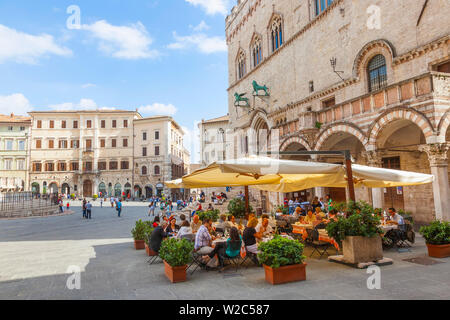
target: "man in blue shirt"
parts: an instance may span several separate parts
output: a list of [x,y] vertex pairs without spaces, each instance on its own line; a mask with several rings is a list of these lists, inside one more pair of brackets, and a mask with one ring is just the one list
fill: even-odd
[[120,217],[122,209],[122,202],[120,199],[116,204],[116,209],[118,213],[118,217]]

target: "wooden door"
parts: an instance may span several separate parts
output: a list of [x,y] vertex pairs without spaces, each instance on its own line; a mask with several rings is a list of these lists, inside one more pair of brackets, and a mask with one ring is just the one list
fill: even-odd
[[89,180],[85,180],[83,186],[83,196],[86,197],[91,197],[93,196],[92,187],[92,182]]
[[[385,208],[390,208],[392,207],[398,209],[404,209],[404,187],[392,187],[390,188],[384,188],[384,204]],[[400,161],[400,157],[392,157],[390,158],[383,158],[383,168],[401,170]]]

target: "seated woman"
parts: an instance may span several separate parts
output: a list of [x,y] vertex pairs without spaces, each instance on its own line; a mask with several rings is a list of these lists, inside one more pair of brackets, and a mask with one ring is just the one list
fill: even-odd
[[322,212],[322,208],[318,207],[317,206],[315,210],[316,216],[316,217],[321,216],[319,217],[324,218],[326,217],[325,213]]
[[219,262],[219,268],[220,266],[219,272],[222,272],[224,267],[224,259],[226,258],[233,259],[239,256],[242,243],[242,239],[237,228],[234,227],[230,229],[230,236],[226,242],[220,242],[216,245],[214,249],[210,254],[203,256],[206,264],[217,254]]
[[328,221],[337,221],[338,219],[338,213],[336,209],[333,209],[329,212],[328,217]]
[[257,240],[261,240],[263,238],[263,234],[256,231],[256,227],[258,224],[258,220],[255,218],[251,218],[253,219],[250,219],[247,226],[244,230],[243,235],[243,240],[247,250],[249,252],[256,254],[258,253],[257,248],[258,248],[257,241]]
[[316,217],[311,210],[309,210],[307,216],[303,219],[305,220],[303,220],[305,224],[314,224],[315,220],[316,222]]
[[185,220],[181,225],[181,227],[177,235],[178,240],[179,239],[184,235],[188,234],[192,234],[192,230],[188,221]]
[[159,216],[156,216],[154,219],[153,224],[153,228],[157,228],[155,227],[159,226],[160,222],[160,220]]
[[169,224],[166,230],[166,234],[167,233],[170,235],[175,235],[179,228],[176,224],[176,219],[173,217],[172,216],[169,220]]

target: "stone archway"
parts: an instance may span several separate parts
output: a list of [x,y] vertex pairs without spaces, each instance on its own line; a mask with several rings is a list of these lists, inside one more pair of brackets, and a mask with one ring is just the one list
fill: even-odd
[[[339,125],[325,130],[321,135],[316,146],[315,150],[320,151],[335,151],[350,150],[352,157],[356,163],[365,164],[365,160],[362,156],[366,150],[367,140],[363,134],[358,130],[352,127],[343,125]],[[334,203],[338,203],[347,201],[347,195],[346,188],[324,188],[323,192],[329,194]],[[371,201],[370,200],[369,190],[366,188],[359,188],[355,190],[357,200]],[[325,157],[319,157],[320,161],[337,164],[344,164],[344,158],[341,156],[327,156]]]

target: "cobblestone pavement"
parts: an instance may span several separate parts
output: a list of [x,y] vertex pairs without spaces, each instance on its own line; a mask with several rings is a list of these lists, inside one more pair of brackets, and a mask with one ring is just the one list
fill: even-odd
[[[114,209],[107,206],[103,208],[95,207],[90,221],[82,220],[80,207],[70,207],[75,213],[71,215],[19,220],[0,220],[0,299],[227,299],[450,299],[450,259],[433,259],[442,263],[426,266],[403,261],[404,259],[426,255],[426,248],[420,236],[410,252],[399,253],[395,250],[387,251],[385,256],[394,259],[394,265],[381,267],[381,290],[370,290],[366,287],[369,275],[365,270],[359,270],[315,258],[307,258],[307,281],[272,287],[264,281],[264,272],[262,268],[241,269],[237,273],[227,272],[223,274],[201,271],[189,276],[186,283],[170,284],[165,276],[163,264],[148,266],[145,252],[134,250],[130,232],[137,218],[146,219],[147,209],[146,204],[125,203],[122,217],[118,218]],[[71,265],[81,268],[81,290],[69,290],[66,285],[69,275],[67,271]]]

